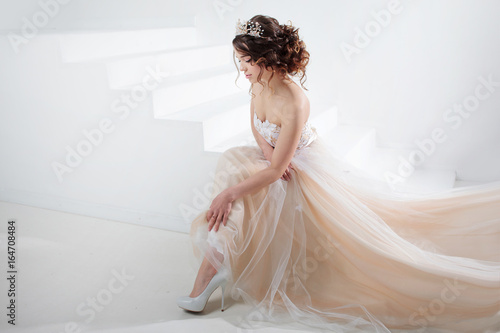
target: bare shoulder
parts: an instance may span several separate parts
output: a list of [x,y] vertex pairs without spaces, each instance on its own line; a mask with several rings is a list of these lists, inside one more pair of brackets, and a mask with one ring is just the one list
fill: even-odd
[[282,118],[282,123],[286,123],[290,120],[295,121],[298,117],[304,124],[309,117],[310,113],[310,105],[309,100],[307,96],[299,86],[292,85],[287,93],[281,96],[281,101],[280,106]]

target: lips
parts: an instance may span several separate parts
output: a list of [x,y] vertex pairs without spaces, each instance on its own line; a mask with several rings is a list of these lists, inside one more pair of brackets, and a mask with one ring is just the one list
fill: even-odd
[[250,74],[245,76],[247,77],[245,78],[248,78],[252,75]]

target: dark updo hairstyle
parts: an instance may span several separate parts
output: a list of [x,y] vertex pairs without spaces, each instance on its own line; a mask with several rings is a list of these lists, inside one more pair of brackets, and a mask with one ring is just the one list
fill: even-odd
[[[276,19],[268,16],[260,15],[256,15],[249,20],[251,22],[258,22],[263,30],[262,37],[258,37],[245,34],[236,35],[232,42],[233,47],[245,56],[250,56],[252,62],[259,65],[261,69],[256,82],[263,84],[261,80],[264,68],[272,68],[276,71],[271,74],[269,82],[272,80],[275,72],[281,75],[289,74],[300,77],[300,84],[306,90],[303,84],[307,79],[306,73],[306,67],[309,61],[310,54],[306,49],[305,43],[299,38],[298,31],[299,29],[292,26],[290,21],[289,25],[284,24],[280,25]],[[233,59],[238,70],[238,75],[237,80],[240,75],[238,65],[236,64],[234,50],[233,53]]]

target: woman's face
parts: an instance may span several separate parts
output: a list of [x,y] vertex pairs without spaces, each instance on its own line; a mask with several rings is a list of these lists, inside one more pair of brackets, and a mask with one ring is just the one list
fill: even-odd
[[[234,49],[237,60],[238,58],[239,65],[239,69],[244,73],[246,77],[250,82],[251,83],[257,82],[257,78],[260,72],[260,66],[253,63],[250,56],[242,54],[235,49]],[[263,77],[260,79],[264,79],[265,72],[264,74],[263,72]]]

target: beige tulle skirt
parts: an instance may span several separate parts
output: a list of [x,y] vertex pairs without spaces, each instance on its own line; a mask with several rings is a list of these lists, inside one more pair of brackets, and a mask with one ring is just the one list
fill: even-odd
[[[228,283],[229,295],[236,300],[240,299],[253,306],[246,324],[258,321],[279,323],[296,322],[324,330],[340,332],[497,332],[500,328],[500,182],[453,189],[430,195],[397,194],[380,181],[371,180],[339,159],[319,136],[310,146],[297,150],[291,162],[294,167],[290,181],[279,180],[253,194],[234,200],[226,226],[221,225],[219,231],[207,231],[208,224],[205,218],[208,207],[193,220],[190,233],[196,258],[200,261],[205,257],[216,267],[228,270],[230,278]],[[270,164],[257,146],[240,146],[226,150],[218,160],[211,200],[224,189],[237,184]]]

